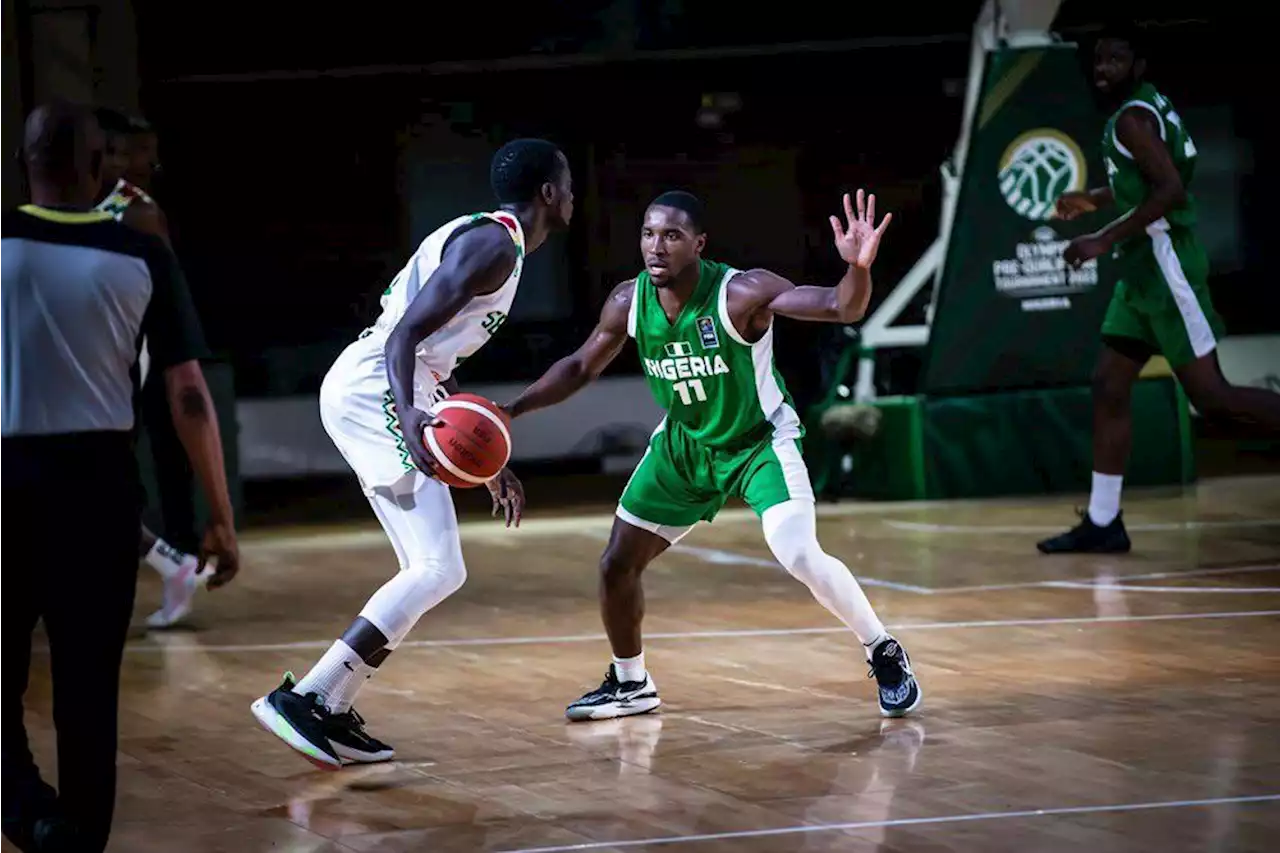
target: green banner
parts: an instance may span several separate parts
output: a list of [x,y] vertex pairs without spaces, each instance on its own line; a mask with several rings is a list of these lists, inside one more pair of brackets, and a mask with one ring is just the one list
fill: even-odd
[[1114,283],[1110,259],[1099,259],[1072,271],[1062,262],[1062,253],[1071,238],[1102,226],[1108,214],[1101,211],[1068,223],[1052,218],[1055,199],[1064,191],[1094,187],[1107,182],[1098,150],[1104,117],[1097,111],[1073,44],[1025,49],[1004,49],[989,53],[943,269],[920,390],[930,396],[1087,383],[1098,351],[1099,330]]

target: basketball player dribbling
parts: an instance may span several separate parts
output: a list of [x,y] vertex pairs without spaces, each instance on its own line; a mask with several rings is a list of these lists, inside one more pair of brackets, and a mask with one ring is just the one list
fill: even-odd
[[[319,413],[327,432],[356,474],[396,553],[401,570],[371,597],[353,623],[298,683],[287,673],[281,686],[251,705],[259,723],[316,765],[328,768],[393,759],[394,749],[369,735],[352,705],[356,694],[425,613],[461,587],[466,577],[455,510],[448,487],[431,475],[434,464],[423,443],[423,431],[435,421],[425,410],[457,390],[450,376],[458,363],[478,350],[502,324],[515,297],[526,255],[538,249],[552,233],[567,228],[574,208],[568,161],[554,145],[543,140],[523,139],[506,143],[492,159],[491,182],[500,210],[460,216],[429,235],[383,293],[381,316],[341,353],[322,382]],[[524,501],[521,483],[506,468],[488,484],[496,510],[503,508],[507,525],[518,524]]]
[[[161,208],[139,183],[146,183],[142,176],[155,168],[146,146],[135,146],[138,139],[154,136],[147,125],[132,120],[117,111],[101,108],[94,112],[104,133],[106,143],[103,161],[103,196],[95,207],[134,229],[157,236],[167,245],[171,244],[167,220]],[[141,530],[140,558],[161,576],[163,591],[162,606],[146,618],[148,628],[169,628],[191,613],[195,593],[217,577],[213,571],[202,571],[200,558],[174,547],[144,525]],[[149,362],[147,343],[144,337],[139,362],[142,383],[147,381]]]
[[663,193],[646,210],[640,241],[646,269],[610,293],[594,331],[578,351],[558,362],[505,408],[513,418],[563,401],[599,375],[631,337],[635,340],[654,400],[667,412],[621,496],[608,545],[600,561],[599,604],[614,658],[602,684],[568,706],[566,716],[573,721],[606,719],[649,712],[661,705],[657,689],[645,666],[641,638],[644,598],[640,580],[644,567],[703,520],[711,521],[730,495],[742,498],[761,518],[765,540],[778,561],[859,637],[877,683],[881,714],[900,717],[918,708],[922,695],[904,648],[888,634],[847,566],[822,550],[817,540],[814,496],[799,445],[804,430],[772,358],[773,315],[817,322],[852,323],[864,315],[872,287],[870,269],[891,214],[875,227],[875,199],[857,192],[857,214],[848,195],[843,196],[847,225],[831,217],[837,251],[850,266],[836,287],[797,286],[768,270],[740,270],[701,257],[706,241],[702,203],[686,192]]

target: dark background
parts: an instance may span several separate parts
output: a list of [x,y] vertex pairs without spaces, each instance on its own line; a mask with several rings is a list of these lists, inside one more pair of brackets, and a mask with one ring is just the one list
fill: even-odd
[[[467,364],[462,380],[529,379],[577,344],[594,321],[606,291],[636,269],[638,213],[653,194],[674,184],[703,194],[710,208],[710,254],[741,266],[761,265],[798,280],[826,283],[841,274],[826,220],[844,191],[868,186],[896,219],[877,265],[876,304],[938,234],[941,164],[958,136],[976,1],[882,7],[801,2],[759,7],[713,2],[462,4],[389,12],[337,4],[223,4],[207,7],[156,0],[136,0],[143,112],[159,127],[164,174],[158,188],[214,347],[234,364],[239,397],[314,393],[334,354],[375,316],[379,293],[427,230],[485,200],[448,205],[428,223],[413,175],[415,159],[441,149],[439,126],[461,150],[490,152],[513,135],[542,135],[562,145],[574,169],[579,211],[557,257],[538,258],[548,285],[524,288],[504,333]],[[1213,296],[1232,334],[1280,331],[1273,261],[1264,250],[1275,181],[1267,123],[1265,53],[1252,51],[1232,4],[1134,3],[1123,4],[1156,35],[1150,77],[1177,104],[1197,142],[1211,131],[1196,123],[1197,110],[1213,109],[1214,134],[1236,142],[1231,176],[1237,201],[1228,216],[1205,199],[1201,215],[1230,223],[1231,261],[1215,265]],[[778,337],[780,364],[802,406],[819,391],[814,361],[823,347],[849,340],[832,329],[783,330]],[[1088,47],[1088,34],[1116,4],[1066,0],[1054,28]],[[733,93],[741,104],[716,127],[699,126],[699,111],[717,93]],[[915,377],[909,361],[892,381],[908,387]],[[629,350],[611,370],[634,371]]]

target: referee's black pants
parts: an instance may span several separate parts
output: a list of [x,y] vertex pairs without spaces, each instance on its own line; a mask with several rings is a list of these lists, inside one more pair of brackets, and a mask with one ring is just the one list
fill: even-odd
[[[121,661],[135,596],[140,532],[141,491],[131,435],[100,432],[53,436],[4,438],[0,505],[3,533],[0,567],[3,574],[1,700],[3,712],[3,818],[5,835],[22,849],[30,849],[37,821],[73,828],[77,840],[65,849],[95,853],[107,845],[115,801],[119,681]],[[47,653],[38,642],[35,659],[52,671],[52,720],[56,730],[58,794],[41,779],[28,745],[23,715],[36,621],[43,620],[48,640]],[[48,716],[44,701],[32,717]]]

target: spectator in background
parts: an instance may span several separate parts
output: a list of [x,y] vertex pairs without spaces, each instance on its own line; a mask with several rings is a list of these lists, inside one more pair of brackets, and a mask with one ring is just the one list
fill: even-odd
[[[211,587],[228,582],[238,570],[238,555],[217,420],[199,363],[205,347],[176,259],[160,239],[126,227],[92,208],[100,190],[104,140],[89,108],[56,103],[38,108],[27,118],[23,147],[33,203],[3,214],[2,409],[3,604],[0,706],[3,731],[3,833],[23,851],[103,851],[109,835],[115,801],[119,673],[136,587],[141,498],[134,444],[139,340],[149,337],[153,369],[164,376],[172,417],[212,509],[202,555],[218,559]],[[49,644],[58,766],[58,791],[43,781],[29,749],[23,717],[34,627],[43,618]]]
[[[175,624],[189,613],[195,593],[208,578],[197,572],[198,560],[192,553],[197,547],[192,472],[171,420],[163,381],[148,380],[149,354],[145,339],[140,360],[141,382],[141,417],[148,437],[159,494],[163,538],[143,526],[139,551],[143,560],[161,575],[163,582],[162,606],[147,618],[148,627],[163,628]],[[100,199],[95,207],[134,228],[157,236],[172,248],[166,216],[148,193],[158,163],[155,133],[147,122],[104,107],[95,112],[106,139]]]

